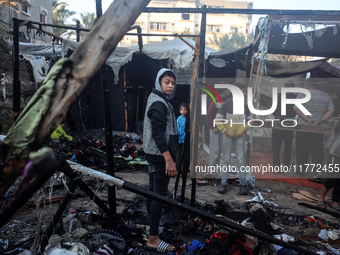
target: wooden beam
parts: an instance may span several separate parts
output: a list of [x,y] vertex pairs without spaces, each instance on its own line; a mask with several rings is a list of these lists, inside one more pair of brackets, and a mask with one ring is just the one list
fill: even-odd
[[[150,0],[115,0],[104,14],[94,26],[84,41],[71,56],[72,65],[65,67],[56,79],[53,96],[49,106],[48,112],[43,116],[36,133],[32,134],[34,137],[34,141],[28,145],[28,147],[21,150],[20,156],[13,157],[11,147],[7,149],[7,155],[4,155],[5,163],[0,180],[0,195],[3,195],[21,173],[25,166],[27,154],[32,150],[36,150],[42,147],[44,143],[48,140],[50,135],[63,120],[70,106],[78,97],[94,75],[105,62],[108,57],[112,52]],[[24,135],[17,134],[17,138],[21,139],[24,145],[26,142]],[[9,141],[3,145],[9,144]],[[21,125],[16,123],[13,125]]]
[[39,136],[36,141],[41,144],[48,138],[50,133],[59,125],[64,118],[70,106],[80,94],[86,86],[89,81],[104,63],[139,15],[144,7],[148,4],[149,0],[134,1],[132,0],[115,0],[95,25],[84,41],[70,57],[73,62],[72,78],[68,79],[68,84],[65,91],[64,85],[67,79],[59,79],[56,85],[56,93],[53,101],[51,105],[51,110],[47,115],[41,124],[39,132]]
[[197,121],[197,115],[199,110],[197,106],[198,98],[198,88],[194,85],[196,85],[196,81],[199,76],[199,65],[200,43],[200,38],[196,36],[195,45],[195,59],[192,66],[192,72],[190,88],[190,93],[191,97],[190,104],[190,114],[191,122],[190,124],[191,144],[190,148],[192,153],[190,153],[190,171],[192,179],[191,203],[194,203],[196,194],[196,176],[193,176],[195,163],[198,161],[198,139],[199,127],[196,125]]

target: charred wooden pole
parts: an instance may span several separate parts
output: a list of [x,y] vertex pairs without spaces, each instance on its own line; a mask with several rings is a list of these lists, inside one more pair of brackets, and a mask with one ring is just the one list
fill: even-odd
[[250,78],[252,75],[252,61],[251,61],[252,59],[254,47],[253,44],[250,44],[250,45],[247,56],[246,71],[246,78],[250,79]]
[[[195,43],[195,59],[193,63],[191,80],[190,89],[191,98],[190,107],[190,123],[191,135],[190,140],[191,138],[190,144],[191,142],[190,150],[191,148],[190,163],[191,175],[192,183],[192,193],[197,191],[196,190],[196,186],[194,191],[193,185],[194,187],[196,184],[196,176],[192,176],[194,175],[194,162],[197,162],[197,152],[198,148],[194,146],[197,142],[198,136],[196,136],[196,132],[199,132],[195,125],[196,121],[197,98],[197,88],[195,88],[196,80],[198,78],[199,64],[199,58],[200,38],[196,36]],[[195,206],[195,201],[190,203],[192,204],[190,205]],[[192,200],[193,195],[190,199]]]
[[[137,34],[133,34],[136,35],[138,36],[138,41],[139,51],[142,52],[143,46],[142,34],[142,30],[140,26],[139,25],[135,25],[133,26],[128,30],[130,31],[134,29],[135,29],[137,30]],[[133,35],[131,34],[126,34],[129,35]]]
[[[206,6],[205,4],[202,8],[202,12],[201,27],[200,37],[199,54],[199,67],[198,78],[203,78],[204,70],[204,63],[205,47],[206,29]],[[196,113],[198,112],[197,110]]]
[[[106,156],[108,175],[115,176],[114,170],[115,162],[114,164],[113,147],[112,129],[111,118],[111,109],[110,90],[108,85],[108,81],[105,76],[106,76],[106,66],[103,66],[100,71],[100,78],[102,86],[103,94],[104,107],[105,129]],[[116,190],[114,186],[108,188],[108,198],[110,209],[116,214]]]
[[[105,129],[105,134],[106,152],[107,170],[110,175],[114,176],[114,169],[115,163],[114,165],[113,146],[112,130],[111,115],[111,110],[110,89],[106,78],[107,72],[105,64],[101,68],[99,73],[103,95],[104,109]],[[112,212],[116,213],[116,190],[114,186],[108,186],[108,196],[109,206]],[[101,0],[96,0],[96,4],[97,20],[102,16],[102,5]]]
[[[6,224],[9,219],[33,196],[41,187],[53,174],[59,167],[63,163],[56,156],[53,152],[46,154],[40,159],[33,163],[31,167],[27,171],[26,178],[33,180],[26,186],[22,186],[17,192],[11,200],[1,209],[0,214],[0,227]],[[25,180],[22,182],[25,183]]]
[[[199,53],[198,60],[199,58],[198,74],[198,78],[201,79],[203,78],[204,70],[204,62],[205,48],[206,26],[206,7],[205,4],[202,8],[201,28],[200,37],[199,49]],[[195,118],[196,122],[198,118],[200,113],[197,106],[198,106],[198,98],[199,100],[201,94],[201,90],[195,89],[195,109],[193,109],[195,116]],[[193,149],[193,153],[195,158],[193,163],[197,162],[198,146],[198,141],[199,129],[195,129],[195,133],[193,133],[193,136],[195,136],[195,140],[196,144]],[[196,185],[197,183],[196,178],[193,178],[192,181],[191,203],[192,206],[195,206],[196,192]],[[195,167],[192,164],[193,168]]]
[[17,18],[13,18],[13,46],[12,50],[13,62],[13,122],[15,121],[19,114],[20,110],[20,101],[21,93],[20,89],[19,70],[19,32],[20,22]]
[[[63,120],[69,108],[81,93],[94,75],[104,63],[131,26],[150,0],[142,0],[138,1],[130,0],[115,0],[110,6],[102,17],[97,22],[84,41],[71,56],[68,61],[61,61],[62,68],[56,77],[51,77],[51,81],[55,81],[49,103],[46,107],[46,112],[36,111],[35,109],[26,107],[25,115],[21,114],[9,131],[3,143],[9,149],[3,152],[2,159],[4,163],[0,176],[0,195],[3,195],[23,170],[25,165],[26,156],[30,151],[37,150],[43,146],[51,134]],[[23,123],[27,123],[33,116],[39,119],[31,129],[23,129]],[[40,103],[43,98],[37,96],[35,101],[31,101],[30,106],[35,106],[36,102]],[[36,93],[43,95],[45,91],[42,86]],[[59,70],[56,66],[55,70]]]
[[139,51],[142,52],[143,46],[143,41],[142,37],[141,33],[142,35],[142,30],[140,26],[137,26],[137,32],[139,35],[138,34],[138,39]]

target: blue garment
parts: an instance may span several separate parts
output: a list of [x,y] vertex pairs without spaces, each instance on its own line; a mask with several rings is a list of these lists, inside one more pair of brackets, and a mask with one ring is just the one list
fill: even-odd
[[189,251],[195,251],[196,249],[204,247],[204,244],[203,244],[197,240],[193,240],[191,243],[191,245],[187,245],[188,252]]
[[185,135],[185,128],[186,118],[182,115],[180,115],[177,119],[177,125],[179,141],[180,145],[182,143],[184,143]]

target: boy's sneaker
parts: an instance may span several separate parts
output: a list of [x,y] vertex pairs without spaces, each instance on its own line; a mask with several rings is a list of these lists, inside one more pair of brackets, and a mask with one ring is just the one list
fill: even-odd
[[226,185],[221,185],[218,190],[218,193],[223,194],[227,193],[226,192]]
[[241,185],[240,190],[240,195],[248,195],[248,193],[247,186],[245,185]]

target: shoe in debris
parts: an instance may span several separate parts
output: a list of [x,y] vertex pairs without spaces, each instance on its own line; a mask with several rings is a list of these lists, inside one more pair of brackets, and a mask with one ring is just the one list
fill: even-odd
[[218,193],[223,194],[227,193],[226,192],[226,185],[221,185],[218,190]]
[[248,193],[247,186],[245,185],[241,185],[240,190],[240,195],[248,195]]

